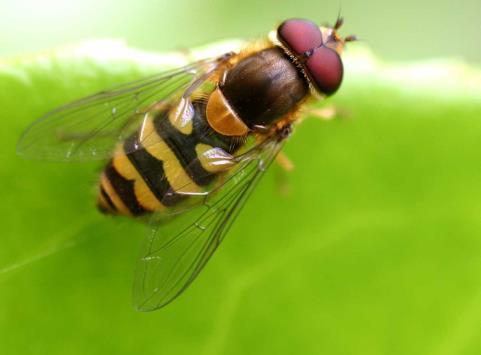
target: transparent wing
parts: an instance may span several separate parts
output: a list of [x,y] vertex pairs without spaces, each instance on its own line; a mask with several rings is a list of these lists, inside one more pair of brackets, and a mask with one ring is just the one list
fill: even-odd
[[120,86],[108,91],[104,91],[68,104],[48,113],[28,127],[21,137],[17,146],[17,153],[30,158],[60,161],[74,161],[104,159],[110,156],[116,143],[124,141],[139,126],[153,105],[167,101],[177,96],[188,96],[195,88],[199,86],[217,69],[220,59],[209,59],[200,61],[178,69],[166,72]]
[[152,311],[168,304],[178,296],[190,285],[206,264],[223,239],[256,184],[281,148],[282,144],[280,140],[272,139],[246,154],[241,160],[238,169],[221,184],[205,195],[190,196],[199,199],[197,207],[181,214],[179,219],[166,225],[160,225],[154,221],[150,235],[146,238],[137,267],[134,286],[134,301],[136,308],[142,311]]

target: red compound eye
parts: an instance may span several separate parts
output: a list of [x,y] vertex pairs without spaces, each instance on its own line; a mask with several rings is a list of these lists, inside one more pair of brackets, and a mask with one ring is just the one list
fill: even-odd
[[283,22],[278,29],[278,35],[280,40],[292,50],[298,54],[302,54],[307,51],[314,49],[322,45],[322,35],[320,30],[316,24],[310,21],[302,19],[290,19]]
[[320,91],[327,95],[333,94],[341,86],[343,70],[341,58],[339,56],[333,49],[325,47],[320,47],[314,51],[314,53],[307,60],[306,64],[307,70],[311,77],[313,79]]
[[343,65],[340,56],[333,50],[327,47],[320,47],[314,51],[314,53],[306,60],[306,65],[308,73],[313,80],[320,91],[327,95],[333,94],[339,87],[342,81],[343,75]]

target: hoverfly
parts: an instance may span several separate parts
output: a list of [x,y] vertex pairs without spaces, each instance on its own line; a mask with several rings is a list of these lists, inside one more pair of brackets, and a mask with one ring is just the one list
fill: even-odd
[[[107,214],[129,216],[148,221],[152,231],[146,239],[138,263],[134,286],[134,302],[138,310],[151,311],[166,305],[182,293],[198,275],[221,242],[256,184],[279,152],[300,117],[300,110],[306,103],[332,95],[340,86],[343,76],[343,66],[340,56],[345,43],[354,40],[354,36],[343,38],[336,33],[343,23],[340,17],[334,26],[320,27],[306,19],[288,19],[266,38],[241,50],[214,58],[201,60],[186,66],[123,85],[79,100],[52,111],[32,124],[24,133],[18,144],[18,152],[24,156],[61,161],[74,161],[104,159],[107,163],[100,177],[97,203],[100,210]],[[182,228],[169,231],[167,222],[175,218],[184,218]]]

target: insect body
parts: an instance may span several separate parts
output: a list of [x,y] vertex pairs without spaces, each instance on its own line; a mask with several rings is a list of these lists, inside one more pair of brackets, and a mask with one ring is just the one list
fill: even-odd
[[[332,27],[319,27],[308,20],[291,19],[284,22],[266,39],[235,53],[228,53],[218,58],[199,61],[186,67],[128,84],[80,100],[51,112],[28,128],[19,143],[18,150],[23,155],[56,160],[77,160],[104,159],[108,161],[99,180],[98,206],[103,212],[149,219],[152,231],[147,239],[139,260],[134,288],[135,303],[139,310],[154,310],[172,301],[194,280],[222,240],[258,180],[280,150],[298,117],[300,108],[308,102],[333,94],[341,85],[343,70],[340,54],[346,41],[354,40],[352,36],[343,39],[336,34],[342,20]],[[165,222],[174,218],[185,219],[185,226],[169,231]]]
[[[109,163],[101,180],[99,204],[104,211],[115,213],[138,215],[162,209],[182,199],[175,193],[179,191],[195,193],[208,184],[220,173],[229,168],[235,163],[233,154],[241,147],[250,134],[282,117],[293,109],[308,94],[308,86],[302,75],[292,63],[281,48],[267,48],[246,57],[220,74],[226,76],[208,96],[188,98],[180,109],[178,104],[150,111],[139,130],[120,145],[118,152]],[[146,143],[146,148],[134,149],[135,144],[142,145],[142,141]],[[170,189],[173,193],[166,200],[165,195]],[[158,179],[164,175],[168,179]],[[142,136],[146,137],[140,142]]]

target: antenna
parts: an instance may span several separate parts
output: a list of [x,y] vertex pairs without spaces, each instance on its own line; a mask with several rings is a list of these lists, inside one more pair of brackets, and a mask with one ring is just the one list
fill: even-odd
[[341,14],[342,10],[342,6],[340,3],[339,6],[338,15],[334,26],[332,27],[336,30],[343,26],[344,20]]

